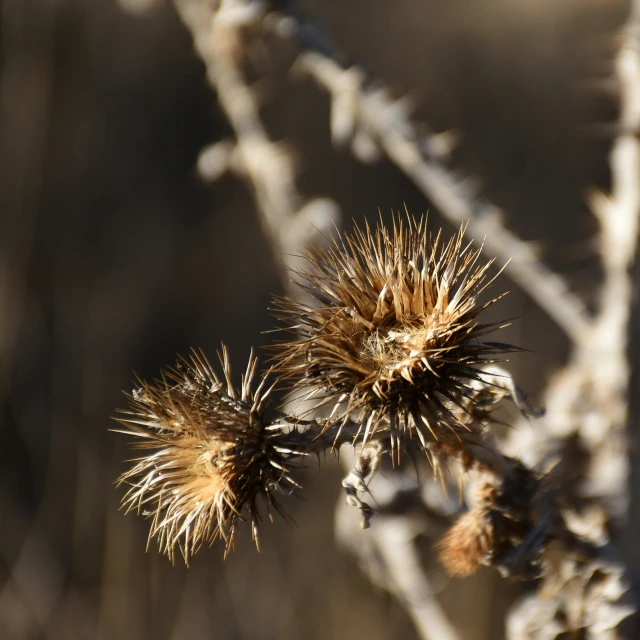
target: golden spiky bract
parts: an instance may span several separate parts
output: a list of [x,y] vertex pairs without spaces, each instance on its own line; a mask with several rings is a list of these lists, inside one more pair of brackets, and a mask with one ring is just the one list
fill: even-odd
[[203,355],[194,352],[190,360],[181,360],[153,384],[145,383],[130,396],[131,409],[118,418],[124,432],[139,439],[134,445],[145,453],[133,461],[134,465],[120,477],[119,482],[131,485],[122,502],[127,511],[142,511],[153,518],[149,538],[157,536],[161,549],[174,561],[176,548],[180,550],[186,561],[205,542],[211,543],[220,536],[226,540],[227,550],[232,546],[238,520],[250,519],[254,538],[258,543],[259,497],[266,504],[267,512],[271,506],[284,515],[273,493],[278,488],[291,489],[296,485],[288,475],[286,461],[287,453],[278,446],[282,431],[268,429],[262,414],[264,400],[268,393],[264,379],[255,392],[251,389],[257,362],[251,357],[239,392],[232,384],[228,355],[224,347],[220,359],[224,375],[221,380]]
[[480,304],[479,296],[490,283],[487,276],[491,262],[479,262],[480,250],[463,243],[464,227],[446,244],[439,233],[432,237],[425,218],[395,217],[391,230],[379,222],[376,229],[355,227],[351,234],[336,234],[328,250],[313,249],[307,256],[309,266],[295,271],[300,286],[315,300],[310,304],[277,297],[278,316],[292,336],[276,346],[276,371],[285,377],[292,377],[315,409],[328,405],[335,420],[350,417],[363,425],[365,439],[384,423],[391,430],[392,438],[415,427],[422,440],[445,439],[468,428],[460,417],[475,394],[469,385],[481,378],[480,366],[493,362],[512,347],[503,344],[479,341],[481,337],[497,328],[498,324],[479,325],[476,316],[499,298]]

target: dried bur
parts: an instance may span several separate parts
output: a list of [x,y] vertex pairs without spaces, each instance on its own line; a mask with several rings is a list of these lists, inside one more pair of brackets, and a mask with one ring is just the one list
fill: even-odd
[[228,355],[224,348],[220,358],[224,377],[219,377],[202,354],[194,353],[190,360],[181,360],[153,384],[144,384],[130,396],[131,409],[118,419],[125,433],[139,438],[134,447],[144,452],[118,480],[131,486],[122,501],[127,511],[143,512],[153,518],[149,538],[157,536],[161,548],[173,561],[177,547],[186,560],[205,542],[211,543],[220,536],[226,541],[227,550],[232,546],[238,522],[245,519],[250,521],[254,540],[259,541],[260,499],[266,506],[270,516],[270,507],[286,517],[277,500],[277,491],[291,491],[297,485],[289,475],[288,459],[292,452],[281,446],[282,430],[270,430],[263,413],[265,400],[269,393],[264,378],[252,392],[257,360],[251,357],[239,390],[233,386]]
[[312,305],[286,298],[277,299],[278,316],[292,337],[275,346],[277,372],[292,381],[311,411],[326,410],[333,420],[353,420],[362,426],[361,440],[366,444],[380,428],[389,434],[392,452],[399,454],[403,439],[410,441],[416,433],[423,448],[430,441],[458,443],[473,436],[471,426],[459,414],[466,414],[477,395],[474,385],[484,385],[482,368],[499,360],[515,347],[480,339],[500,327],[500,323],[478,323],[477,316],[502,296],[480,303],[479,298],[492,281],[486,278],[491,262],[481,263],[479,250],[463,242],[464,228],[445,244],[440,233],[432,237],[424,219],[396,218],[390,231],[381,222],[375,230],[355,228],[354,233],[334,236],[328,250],[313,250],[308,256],[308,267],[296,271],[299,286],[315,301]]

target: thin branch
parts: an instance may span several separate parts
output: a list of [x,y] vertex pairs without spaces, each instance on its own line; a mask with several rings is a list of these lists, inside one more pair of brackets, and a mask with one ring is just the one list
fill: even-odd
[[[637,445],[640,419],[640,407],[638,392],[640,344],[638,326],[640,319],[637,288],[640,281],[639,258],[637,254],[638,224],[640,217],[640,141],[637,136],[640,131],[640,0],[633,0],[628,20],[622,31],[620,47],[616,60],[616,74],[620,95],[619,132],[611,152],[612,192],[610,198],[601,200],[602,208],[599,216],[603,225],[603,260],[607,266],[611,290],[603,292],[601,303],[604,319],[607,307],[611,307],[610,314],[623,333],[623,341],[615,344],[617,351],[627,356],[618,385],[629,405],[624,404],[622,419],[627,425],[624,455],[629,457],[629,475],[627,487],[629,491],[628,524],[624,539],[626,559],[636,571],[640,566],[640,555],[636,539],[640,524],[638,509],[640,498],[640,469]],[[620,254],[613,250],[617,240],[622,244]],[[604,341],[606,327],[602,325],[600,333]],[[635,258],[635,269],[630,268]]]
[[335,142],[343,143],[351,135],[354,141],[364,139],[379,146],[393,163],[403,171],[444,216],[456,225],[468,222],[471,235],[484,239],[488,251],[507,263],[507,273],[564,331],[574,342],[579,343],[587,338],[590,321],[584,302],[569,289],[565,279],[540,262],[532,245],[521,240],[503,225],[501,212],[497,207],[475,195],[469,187],[471,179],[462,180],[442,162],[437,136],[430,134],[423,124],[418,125],[411,120],[403,103],[390,98],[391,92],[378,78],[373,78],[339,52],[325,32],[297,9],[294,2],[280,2],[281,10],[290,23],[276,31],[288,37],[293,31],[307,51],[298,60],[298,68],[308,74],[332,95],[332,134]]
[[[208,81],[217,94],[218,101],[235,134],[234,143],[225,142],[202,152],[200,165],[204,173],[219,174],[218,167],[226,164],[227,168],[235,164],[251,186],[258,209],[264,233],[269,240],[277,263],[284,266],[292,266],[303,248],[310,243],[315,234],[331,227],[339,216],[339,210],[334,201],[327,199],[304,200],[296,190],[293,156],[284,146],[271,140],[260,118],[258,97],[243,75],[244,47],[244,30],[257,26],[265,15],[262,3],[240,0],[221,0],[218,4],[205,0],[175,0],[175,5],[183,21],[192,34],[196,49],[205,64]],[[283,283],[288,284],[286,270],[281,271]]]
[[416,546],[415,537],[406,526],[402,526],[399,517],[376,523],[373,533],[376,546],[387,570],[389,579],[393,583],[395,593],[413,621],[421,637],[427,640],[456,640],[459,636],[437,602],[437,596],[424,569]]

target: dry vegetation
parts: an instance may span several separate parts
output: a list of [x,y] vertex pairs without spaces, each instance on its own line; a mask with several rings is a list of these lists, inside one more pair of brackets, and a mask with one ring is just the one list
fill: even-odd
[[[636,305],[640,98],[639,13],[637,2],[297,2],[105,0],[26,3],[8,0],[3,5],[2,144],[3,204],[0,264],[0,391],[2,398],[0,514],[0,638],[106,638],[476,638],[637,637],[637,414],[629,384],[637,384]],[[272,345],[271,293],[289,337],[276,353],[276,370],[265,382],[252,359],[239,386],[225,351],[220,368],[196,353],[155,383],[136,385],[123,429],[141,440],[143,457],[132,464],[126,438],[106,433],[121,388],[131,389],[130,370],[149,380],[193,345],[212,355],[224,340],[237,370],[244,369],[250,348]],[[291,400],[283,409],[269,386],[276,377],[324,399]],[[351,218],[375,220],[378,207],[386,226],[328,241],[334,225],[352,234]],[[267,505],[295,519],[263,527],[260,554],[250,547]],[[112,481],[124,473],[127,506],[152,518],[123,517]],[[482,287],[497,274],[489,259],[507,267],[489,293],[514,290],[495,306]],[[179,550],[192,566],[171,565],[152,543],[144,554],[148,529],[171,557]],[[429,210],[429,230],[445,227],[437,250],[420,215]],[[224,543],[192,553],[220,536],[236,549],[223,564]],[[539,417],[513,379],[547,409]],[[460,223],[482,256],[461,243]],[[406,205],[417,221],[390,215]],[[341,444],[341,471],[332,454]]]

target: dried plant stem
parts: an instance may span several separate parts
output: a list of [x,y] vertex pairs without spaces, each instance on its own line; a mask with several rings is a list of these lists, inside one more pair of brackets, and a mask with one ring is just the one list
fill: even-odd
[[444,216],[455,224],[468,221],[470,234],[474,237],[483,238],[488,252],[508,262],[507,272],[520,287],[534,299],[574,342],[582,342],[588,334],[589,322],[583,302],[568,289],[566,281],[539,261],[532,246],[522,241],[502,224],[500,212],[495,206],[464,194],[464,184],[436,158],[422,151],[431,146],[397,105],[389,98],[386,89],[364,90],[361,85],[363,77],[353,73],[352,69],[345,70],[332,59],[317,53],[307,53],[301,56],[298,66],[316,80],[318,84],[328,90],[334,100],[334,108],[340,103],[342,91],[350,91],[352,100],[357,106],[358,125],[365,128],[379,144],[391,161],[403,171]]
[[616,76],[620,89],[620,117],[619,132],[611,151],[612,189],[610,194],[594,193],[591,200],[592,210],[600,225],[600,253],[604,276],[600,291],[598,308],[587,333],[588,340],[575,342],[569,365],[555,377],[546,394],[547,418],[543,424],[554,437],[565,437],[571,433],[578,433],[589,446],[592,455],[598,462],[593,465],[590,480],[595,494],[620,503],[627,491],[628,453],[626,434],[630,369],[627,354],[629,323],[633,294],[633,283],[630,271],[636,252],[640,214],[640,145],[636,133],[640,127],[640,55],[638,51],[639,4],[635,2],[628,22],[622,30],[619,50],[615,63]]
[[390,90],[377,78],[371,78],[355,63],[348,59],[338,50],[322,27],[308,19],[293,1],[280,1],[275,4],[290,24],[275,31],[288,37],[294,32],[306,52],[300,56],[297,66],[316,80],[332,97],[332,135],[335,142],[344,143],[349,136],[353,138],[355,152],[365,144],[365,148],[379,147],[414,183],[436,206],[443,215],[456,225],[467,221],[473,237],[484,238],[489,252],[508,263],[507,272],[521,288],[531,296],[565,332],[576,343],[587,338],[589,317],[583,301],[568,289],[565,279],[540,262],[533,247],[520,239],[503,225],[500,209],[479,197],[469,188],[471,181],[461,179],[443,163],[436,138],[421,122],[419,126],[411,120],[403,103],[392,99]]
[[[236,137],[235,143],[221,143],[202,153],[200,170],[206,175],[210,170],[218,176],[221,164],[229,168],[234,164],[252,188],[263,229],[273,249],[276,262],[282,266],[282,281],[287,284],[286,267],[295,263],[297,254],[309,243],[316,233],[330,227],[339,215],[338,206],[330,199],[317,199],[305,202],[296,189],[293,156],[284,146],[271,140],[261,120],[257,95],[243,75],[243,30],[257,25],[264,16],[263,5],[242,0],[221,0],[217,3],[206,0],[175,0],[175,5],[183,21],[192,34],[196,49],[205,64],[207,79],[216,92],[219,103]],[[207,169],[207,158],[215,157],[214,168]]]
[[[639,319],[637,309],[638,270],[630,270],[634,260],[638,263],[637,246],[640,215],[640,142],[637,135],[640,130],[640,1],[633,0],[629,17],[622,31],[615,68],[620,98],[619,131],[611,151],[612,192],[608,198],[603,196],[596,198],[593,208],[602,226],[602,256],[606,277],[601,299],[601,321],[598,332],[603,348],[607,347],[606,341],[610,341],[620,361],[618,371],[613,373],[614,397],[619,399],[621,423],[628,423],[627,435],[631,446],[626,450],[627,440],[622,443],[625,460],[628,455],[635,464],[630,465],[629,490],[629,521],[625,543],[626,557],[636,570],[640,565],[640,556],[635,536],[638,529],[638,505],[640,490],[637,467],[638,459],[634,445],[638,437],[638,415],[640,411],[636,388],[630,398],[628,393],[630,376],[638,377],[638,358],[637,327]],[[635,296],[635,322],[630,321]],[[607,336],[607,325],[617,329]],[[633,341],[629,349],[627,338]]]
[[594,323],[592,340],[597,344],[593,350],[610,355],[610,370],[602,373],[603,379],[613,379],[613,385],[619,388],[616,395],[625,394],[629,370],[626,360],[627,330],[631,305],[633,284],[629,269],[633,262],[636,252],[640,219],[640,142],[637,135],[640,129],[640,4],[637,0],[633,3],[630,17],[622,32],[620,47],[614,64],[620,92],[619,133],[612,148],[610,156],[612,187],[610,196],[596,194],[593,199],[593,210],[601,226],[600,252],[605,277],[601,292],[598,316]]
[[[610,194],[594,193],[591,200],[592,210],[600,225],[600,253],[604,276],[600,291],[598,308],[587,333],[588,339],[575,342],[568,366],[554,377],[546,392],[547,417],[537,429],[537,435],[515,432],[509,450],[527,451],[530,464],[554,452],[560,458],[570,452],[570,441],[578,442],[588,462],[583,493],[593,500],[591,530],[623,517],[629,508],[628,495],[629,450],[627,426],[628,421],[630,364],[628,358],[629,323],[634,293],[634,283],[630,268],[636,255],[640,214],[640,143],[637,136],[640,125],[640,54],[638,46],[640,31],[640,1],[632,2],[630,16],[621,33],[615,68],[620,100],[618,133],[610,154],[612,185]],[[601,558],[609,563],[609,578],[621,595],[613,608],[610,621],[602,614],[605,621],[615,627],[616,609],[624,618],[638,603],[626,604],[622,600],[638,597],[630,593],[628,573],[620,559]],[[509,628],[529,629],[544,607],[533,596],[514,609],[510,616]],[[631,503],[627,558],[637,556],[637,544],[632,532],[637,530],[637,505]],[[631,499],[637,494],[632,470]],[[595,615],[599,602],[592,602],[590,615]],[[557,588],[566,593],[568,583]],[[521,632],[509,636],[515,638],[524,637]]]
[[412,532],[400,523],[398,517],[377,523],[372,531],[377,549],[381,556],[388,573],[388,579],[394,588],[394,592],[409,614],[421,637],[427,640],[457,640],[459,636],[439,605],[436,594],[423,567]]

